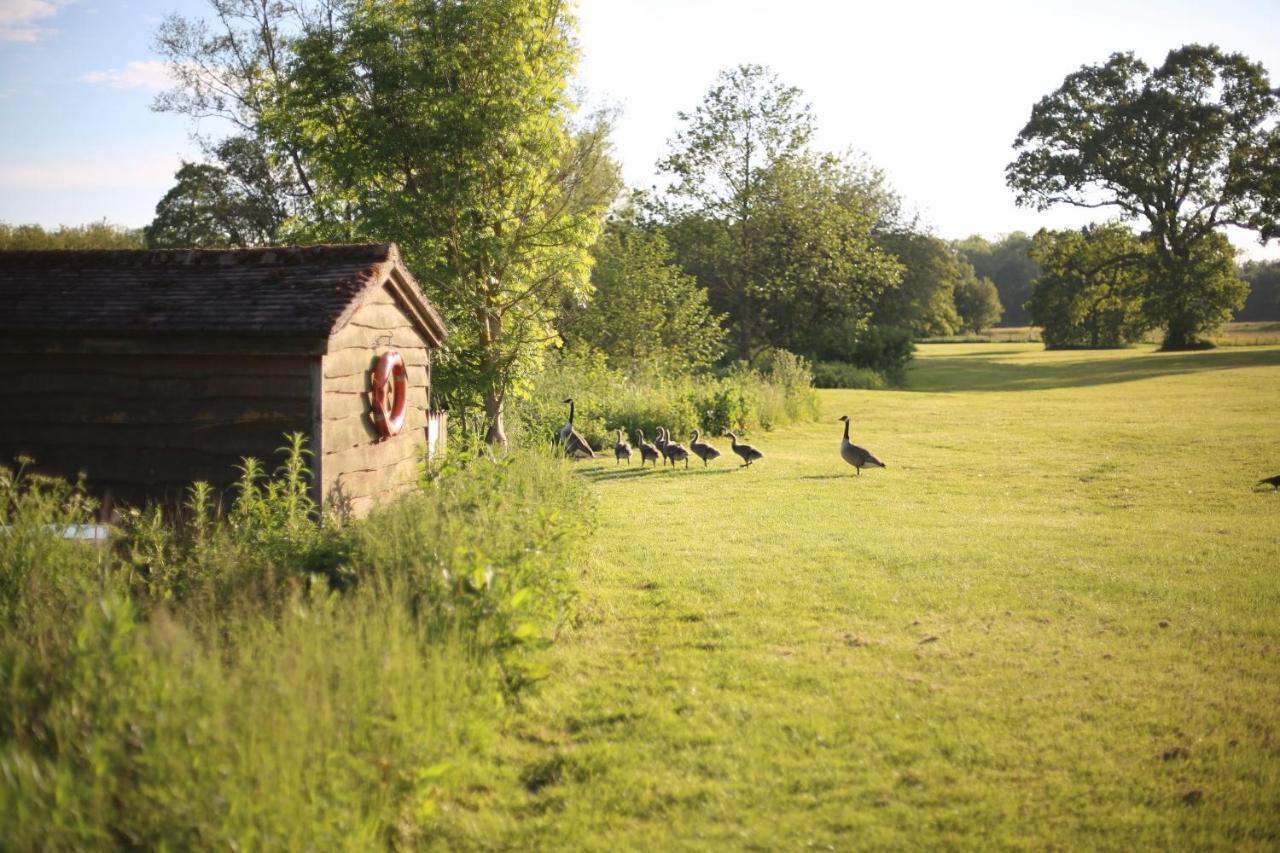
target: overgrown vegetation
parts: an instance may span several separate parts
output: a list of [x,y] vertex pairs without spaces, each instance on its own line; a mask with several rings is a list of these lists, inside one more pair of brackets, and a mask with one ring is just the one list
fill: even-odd
[[569,408],[562,401],[571,396],[576,402],[575,426],[593,447],[609,451],[616,439],[615,430],[620,428],[633,445],[639,428],[652,440],[659,426],[667,427],[678,440],[687,439],[695,429],[712,438],[730,430],[768,430],[816,417],[818,404],[811,369],[806,360],[782,350],[772,351],[758,359],[758,368],[739,364],[717,373],[677,374],[628,372],[611,366],[602,353],[570,350],[559,355],[542,375],[529,398],[516,408],[522,442],[536,446],[552,440],[566,420]]
[[37,224],[11,224],[0,222],[0,250],[39,250],[136,249],[143,248],[145,241],[143,230],[130,228],[103,221],[77,226],[62,225],[54,229],[47,229]]
[[306,497],[304,449],[296,438],[282,467],[269,479],[249,462],[225,515],[217,511],[208,488],[195,485],[183,519],[170,523],[152,509],[131,513],[111,548],[66,540],[66,527],[93,522],[93,505],[76,486],[19,471],[0,470],[0,763],[0,826],[13,849],[71,849],[91,847],[332,849],[414,844],[459,763],[495,735],[500,705],[517,700],[545,673],[539,652],[566,621],[575,592],[572,570],[591,524],[588,498],[578,480],[545,456],[517,452],[496,462],[473,454],[429,471],[421,491],[360,521],[317,520]]

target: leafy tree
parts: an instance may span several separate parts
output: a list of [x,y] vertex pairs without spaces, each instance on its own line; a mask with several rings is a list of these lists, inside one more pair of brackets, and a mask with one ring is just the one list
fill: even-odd
[[269,124],[300,124],[304,148],[324,189],[323,200],[336,211],[350,204],[358,211],[357,236],[397,239],[424,280],[435,283],[432,295],[454,321],[452,351],[466,388],[476,388],[485,412],[490,443],[505,443],[504,410],[507,393],[536,366],[545,347],[558,340],[552,322],[559,304],[587,292],[591,246],[606,208],[617,194],[616,170],[608,156],[607,127],[602,121],[575,134],[570,119],[574,106],[567,87],[578,57],[572,38],[574,20],[560,0],[492,0],[463,4],[439,0],[352,6],[340,30],[311,32],[299,42],[289,96]]
[[[1208,233],[1187,246],[1177,274],[1194,283],[1193,287],[1171,286],[1158,277],[1175,275],[1158,260],[1152,266],[1143,308],[1154,326],[1159,326],[1172,316],[1187,318],[1185,328],[1190,329],[1192,342],[1231,319],[1233,312],[1243,305],[1249,286],[1236,275],[1236,254],[1234,248],[1222,233]],[[1165,347],[1169,348],[1167,332]]]
[[176,182],[157,205],[155,220],[146,228],[147,244],[157,247],[241,247],[275,244],[289,213],[287,184],[290,177],[272,166],[264,150],[254,139],[238,136],[225,140],[215,148],[220,164],[183,163],[175,176]]
[[961,330],[979,333],[993,325],[1000,319],[1003,310],[997,289],[990,279],[974,275],[971,267],[969,273],[956,285],[954,293],[955,308],[961,320],[960,326]]
[[1041,326],[1046,348],[1087,347],[1091,348],[1118,347],[1137,341],[1152,325],[1143,304],[1148,285],[1150,246],[1121,224],[1108,224],[1067,231],[1040,231],[1033,237],[1031,255],[1042,268],[1042,273],[1035,283],[1029,307],[1035,323]]
[[577,61],[571,12],[562,0],[407,0],[395,3],[250,4],[247,0],[214,0],[220,31],[171,22],[163,32],[172,59],[187,59],[193,68],[177,69],[185,88],[161,105],[197,116],[203,111],[226,116],[259,140],[274,165],[291,164],[301,193],[300,211],[286,231],[291,240],[394,240],[451,324],[449,348],[438,386],[455,406],[483,405],[490,442],[505,443],[504,402],[558,337],[551,321],[563,300],[586,293],[590,263],[589,248],[617,188],[616,168],[608,155],[607,124],[603,119],[575,128],[568,82]]
[[1116,53],[1103,65],[1084,66],[1034,106],[1031,118],[1014,143],[1019,155],[1007,168],[1008,183],[1017,193],[1018,202],[1042,209],[1061,203],[1089,208],[1115,206],[1128,218],[1144,222],[1152,245],[1150,286],[1156,289],[1148,303],[1166,329],[1164,349],[1195,347],[1198,337],[1239,304],[1241,289],[1225,286],[1215,272],[1222,253],[1213,236],[1226,224],[1257,231],[1264,242],[1280,234],[1280,103],[1263,67],[1238,54],[1194,43],[1170,52],[1161,67],[1152,69],[1129,53]]
[[712,261],[714,276],[698,279],[710,288],[716,308],[730,313],[738,358],[748,359],[757,336],[761,297],[765,283],[758,265],[763,257],[759,217],[765,201],[763,176],[779,163],[805,152],[814,129],[814,118],[799,89],[783,85],[773,72],[760,65],[743,65],[723,72],[695,110],[677,114],[684,124],[670,144],[670,153],[657,167],[673,179],[661,207],[666,221],[676,223],[692,218],[691,231],[701,236],[700,244],[715,249]]
[[605,353],[614,361],[678,370],[707,368],[724,354],[725,331],[709,307],[705,290],[675,265],[667,242],[660,232],[641,228],[631,221],[624,219],[610,223],[593,250],[595,261],[591,277],[594,292],[590,302],[581,307],[571,306],[566,317],[564,334],[567,340],[580,340]]
[[900,203],[880,172],[847,156],[821,155],[808,149],[815,123],[799,89],[783,85],[766,67],[749,65],[723,72],[695,111],[679,114],[685,125],[672,142],[670,154],[658,166],[673,179],[666,196],[655,205],[681,266],[708,289],[713,308],[728,315],[735,354],[745,360],[772,345],[820,357],[849,349],[864,330],[879,291],[896,283],[899,267],[870,238],[876,228],[900,218]]
[[52,231],[35,224],[13,225],[0,222],[0,249],[7,250],[88,249],[136,249],[145,247],[142,229],[131,229],[104,221],[78,226],[60,226]]
[[1030,258],[1031,237],[1022,232],[1014,231],[993,242],[977,235],[956,242],[955,246],[972,265],[977,277],[990,279],[996,287],[1003,310],[999,324],[1017,326],[1030,324],[1030,315],[1025,305],[1031,295],[1032,283],[1040,274],[1039,266]]
[[[156,45],[177,85],[157,96],[152,109],[189,116],[195,127],[233,128],[233,135],[224,139],[197,132],[195,137],[210,161],[231,174],[245,197],[255,200],[254,207],[284,211],[307,223],[331,212],[315,203],[316,190],[301,142],[301,128],[282,123],[268,129],[265,122],[289,87],[289,67],[296,58],[293,47],[299,34],[341,25],[340,3],[335,0],[301,0],[295,3],[265,2],[261,0],[208,0],[211,20],[169,14],[156,31]],[[349,208],[342,211],[348,219],[355,213]]]
[[916,337],[944,336],[952,334],[961,327],[961,319],[955,304],[955,289],[964,280],[973,276],[973,268],[944,241],[927,234],[906,230],[882,234],[877,240],[883,248],[897,257],[904,269],[899,287],[886,289],[880,296],[874,315],[874,322],[879,325],[903,328]]
[[1239,275],[1249,285],[1249,291],[1243,306],[1233,319],[1241,321],[1257,321],[1280,320],[1280,260],[1247,262],[1240,268]]
[[875,198],[865,196],[861,172],[836,156],[805,154],[779,161],[760,175],[762,201],[756,217],[759,326],[762,337],[774,346],[821,359],[844,359],[866,329],[879,296],[897,284],[902,270],[893,257],[874,243],[873,232],[881,214]]

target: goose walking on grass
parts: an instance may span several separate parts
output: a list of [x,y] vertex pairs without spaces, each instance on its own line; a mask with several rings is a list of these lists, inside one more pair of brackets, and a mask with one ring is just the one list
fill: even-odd
[[731,438],[731,450],[745,461],[741,467],[748,467],[755,461],[764,457],[763,453],[751,445],[740,443],[737,440],[737,434],[733,431],[727,431],[726,436]]
[[687,470],[688,466],[689,451],[682,445],[669,439],[669,434],[664,430],[664,435],[665,441],[662,451],[667,461],[670,461],[673,468],[675,467],[677,461],[683,460]]
[[704,462],[704,467],[707,467],[708,462],[721,456],[721,452],[708,443],[700,440],[700,431],[695,430],[690,441],[689,449]]
[[629,466],[631,461],[632,449],[629,443],[623,439],[623,430],[616,430],[617,438],[614,448],[616,464],[625,458]]
[[849,427],[850,421],[847,415],[842,415],[839,420],[844,421],[844,432],[841,444],[841,456],[846,462],[855,467],[859,476],[863,467],[875,467],[886,468],[885,464],[867,450],[851,443],[849,437]]
[[567,398],[563,401],[570,406],[569,421],[559,432],[559,440],[565,455],[576,459],[595,458],[595,454],[587,441],[573,426],[574,412],[574,403],[573,398]]
[[660,455],[660,452],[656,445],[647,441],[642,430],[637,429],[637,446],[641,456],[641,460],[642,468],[646,461],[652,460],[655,468]]

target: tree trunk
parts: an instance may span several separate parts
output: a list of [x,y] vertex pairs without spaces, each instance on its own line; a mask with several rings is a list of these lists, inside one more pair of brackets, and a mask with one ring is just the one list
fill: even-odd
[[1205,343],[1197,338],[1194,331],[1194,325],[1190,318],[1183,316],[1179,316],[1170,319],[1161,348],[1162,351],[1175,351],[1205,348]]
[[752,330],[752,307],[750,297],[746,294],[745,287],[740,300],[740,311],[738,327],[738,355],[741,360],[750,361],[750,354]]
[[492,383],[486,387],[483,397],[486,420],[488,426],[485,440],[489,445],[506,447],[508,442],[505,432],[504,419],[505,392]]
[[[484,379],[483,402],[487,427],[486,441],[490,446],[500,445],[505,448],[507,444],[504,421],[504,408],[506,385],[498,346],[502,338],[502,320],[500,315],[491,311],[483,311],[480,317],[482,325],[481,343],[483,348],[482,362]],[[490,279],[489,284],[494,292],[497,288],[497,279]],[[487,303],[492,303],[492,299],[487,299]]]

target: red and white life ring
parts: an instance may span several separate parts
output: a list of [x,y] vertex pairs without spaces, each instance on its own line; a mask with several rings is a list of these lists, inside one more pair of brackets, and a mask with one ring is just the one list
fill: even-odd
[[384,354],[378,361],[373,371],[372,384],[372,406],[375,425],[382,437],[387,438],[399,434],[403,428],[405,419],[408,395],[407,372],[403,358],[398,351],[392,350]]

